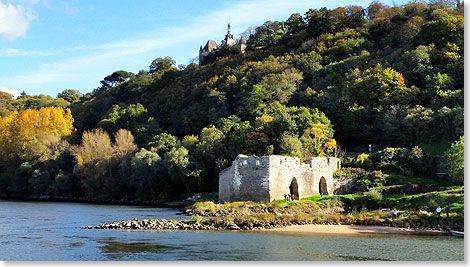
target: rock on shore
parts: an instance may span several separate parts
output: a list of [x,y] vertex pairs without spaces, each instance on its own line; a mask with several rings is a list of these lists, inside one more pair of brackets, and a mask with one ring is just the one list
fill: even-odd
[[130,229],[153,230],[251,230],[270,229],[276,227],[273,225],[266,225],[262,227],[247,225],[239,226],[235,224],[227,225],[216,225],[212,223],[199,223],[192,221],[186,221],[164,220],[166,219],[159,220],[151,219],[139,220],[135,217],[133,220],[127,221],[114,222],[106,224],[101,224],[97,226],[82,226],[81,229]]
[[[263,230],[276,229],[284,232],[285,227],[317,227],[337,226],[344,227],[349,225],[343,225],[340,223],[323,223],[319,224],[297,223],[289,223],[285,225],[259,224],[255,225],[251,224],[240,224],[238,225],[234,223],[230,224],[223,223],[219,224],[212,222],[204,222],[200,223],[193,221],[160,220],[151,219],[139,220],[135,217],[133,220],[107,223],[109,224],[101,224],[97,226],[82,226],[81,229],[128,229],[151,230]],[[432,231],[443,233],[443,229],[423,228],[410,229],[408,226],[408,230],[416,232],[418,231],[426,233]],[[366,227],[374,227],[382,229],[404,229],[406,228],[392,227],[384,227],[385,225],[371,225],[367,226],[361,225],[353,225],[357,228]],[[382,230],[377,233],[384,233]],[[290,232],[291,230],[286,231]]]
[[151,219],[139,220],[135,218],[135,219],[128,221],[113,222],[108,224],[101,224],[95,227],[89,226],[84,226],[80,228],[85,229],[131,229],[154,230],[221,230],[227,228],[217,227],[213,225],[202,224],[193,222],[187,222],[171,220],[157,220]]

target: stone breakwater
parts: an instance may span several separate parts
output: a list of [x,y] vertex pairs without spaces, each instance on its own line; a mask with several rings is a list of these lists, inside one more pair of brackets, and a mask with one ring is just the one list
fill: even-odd
[[[97,226],[82,226],[81,229],[124,229],[147,230],[225,230],[262,230],[277,229],[294,226],[308,226],[306,225],[315,226],[353,226],[352,224],[332,223],[321,223],[317,224],[301,223],[289,223],[284,225],[262,224],[240,224],[238,225],[234,223],[230,224],[224,223],[204,222],[200,223],[193,221],[179,221],[162,219],[162,220],[149,219],[139,220],[135,217],[133,220],[107,223],[109,224],[101,224]],[[372,225],[363,224],[361,225],[353,225],[360,227],[380,227],[400,229],[406,231],[412,230],[418,233],[423,232],[420,234],[436,234],[432,231],[438,231],[445,232],[447,229],[439,227],[420,227],[416,228],[404,227],[393,227],[392,225],[382,224],[370,224]]]
[[240,226],[233,224],[226,225],[226,224],[217,225],[212,223],[206,223],[188,222],[162,219],[162,220],[147,219],[141,220],[135,219],[128,221],[113,222],[108,224],[101,224],[97,226],[82,226],[81,229],[129,229],[152,230],[252,230],[271,229],[277,226],[272,225],[254,226],[247,226],[249,225]]

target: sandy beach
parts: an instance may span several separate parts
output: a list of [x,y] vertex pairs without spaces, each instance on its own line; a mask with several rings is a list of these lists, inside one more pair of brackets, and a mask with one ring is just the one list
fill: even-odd
[[261,231],[281,233],[290,234],[317,234],[340,235],[359,235],[382,234],[402,234],[425,235],[443,235],[448,234],[444,231],[434,230],[419,230],[403,228],[382,226],[375,226],[353,225],[325,225],[314,224],[310,225],[296,225],[279,228],[259,230]]

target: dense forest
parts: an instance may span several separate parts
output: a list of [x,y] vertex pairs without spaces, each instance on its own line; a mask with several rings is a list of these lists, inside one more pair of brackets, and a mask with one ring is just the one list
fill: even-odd
[[452,176],[463,178],[464,90],[464,8],[461,2],[435,1],[431,3],[416,2],[390,7],[374,1],[366,9],[359,6],[311,9],[304,14],[293,14],[285,21],[268,21],[244,32],[247,48],[245,54],[235,53],[225,47],[208,57],[204,65],[177,66],[170,57],[160,57],[151,62],[148,70],[142,70],[137,74],[121,70],[104,77],[99,88],[83,95],[75,90],[67,89],[55,97],[22,95],[15,100],[11,95],[0,92],[0,190],[1,196],[49,196],[59,198],[77,198],[145,201],[179,199],[196,193],[217,191],[219,172],[229,166],[237,154],[259,155],[280,154],[296,156],[303,160],[313,156],[335,156],[347,152],[366,152],[369,144],[373,145],[376,158],[383,159],[387,153],[408,155],[401,161],[420,160],[422,169],[410,171],[415,175],[429,175],[427,158],[421,148],[444,144],[448,147],[455,142],[449,155]]

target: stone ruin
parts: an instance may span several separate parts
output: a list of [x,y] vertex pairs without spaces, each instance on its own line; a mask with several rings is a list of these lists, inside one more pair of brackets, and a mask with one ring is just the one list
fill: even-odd
[[287,156],[275,155],[259,157],[255,156],[238,155],[231,166],[219,173],[219,202],[249,201],[260,202],[269,202],[275,200],[284,199],[284,194],[294,194],[296,199],[316,195],[332,195],[338,185],[333,178],[333,172],[341,167],[341,162],[339,158],[331,157],[316,157],[309,160],[308,164],[300,162],[299,158]]

